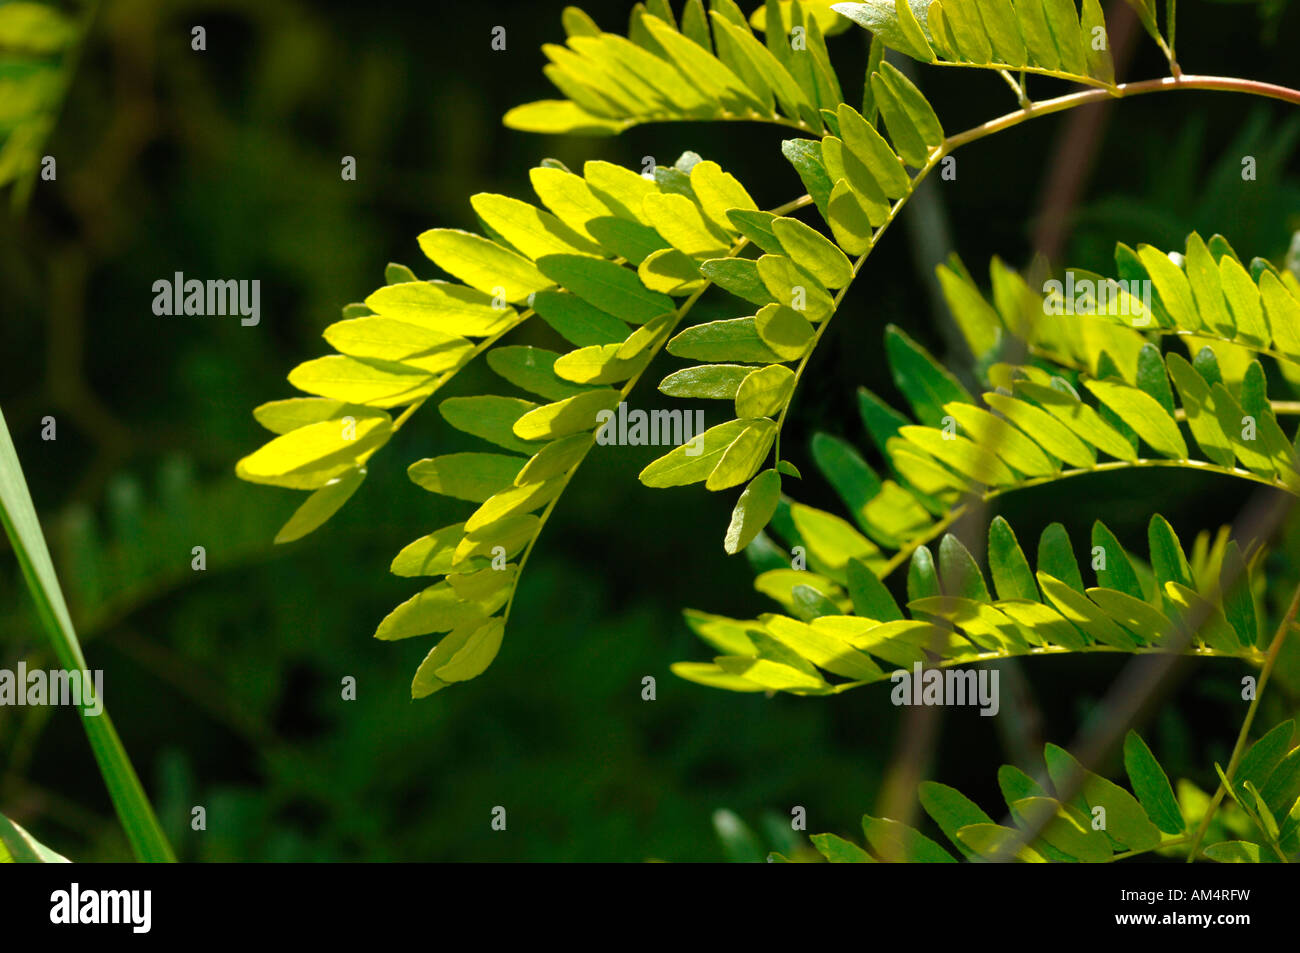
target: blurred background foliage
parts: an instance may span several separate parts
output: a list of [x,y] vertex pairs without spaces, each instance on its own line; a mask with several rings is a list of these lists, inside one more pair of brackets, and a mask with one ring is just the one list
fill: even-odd
[[[732,496],[644,489],[634,479],[656,448],[613,448],[593,455],[561,502],[526,572],[503,650],[486,676],[414,704],[408,684],[428,640],[383,644],[369,638],[380,618],[414,590],[386,568],[403,544],[461,515],[405,478],[409,461],[467,446],[434,412],[422,412],[373,463],[367,484],[325,529],[294,545],[270,545],[298,495],[236,483],[232,464],[264,439],[250,409],[289,394],[287,369],[325,350],[319,331],[381,283],[388,260],[433,277],[414,240],[429,226],[476,227],[467,197],[481,190],[529,197],[527,170],[540,159],[671,162],[687,148],[722,163],[768,208],[802,192],[772,126],[674,124],[635,129],[616,139],[539,138],[505,130],[499,120],[509,106],[550,95],[539,44],[562,40],[559,3],[360,5],[329,0],[121,0],[98,7],[55,5],[74,26],[94,16],[84,42],[37,53],[0,48],[0,137],[28,136],[0,238],[0,395],[92,667],[106,669],[105,699],[182,860],[755,860],[773,848],[789,852],[791,809],[806,808],[809,830],[856,834],[859,815],[876,807],[894,763],[901,716],[882,687],[825,699],[728,695],[676,680],[667,665],[703,652],[679,616],[688,605],[739,616],[767,611],[744,561],[721,552]],[[835,508],[805,449],[814,428],[865,441],[853,402],[858,384],[891,395],[879,335],[892,321],[956,364],[962,359],[935,295],[933,265],[955,250],[979,276],[993,253],[1021,267],[1035,255],[1107,272],[1116,240],[1179,248],[1188,230],[1224,234],[1242,254],[1283,262],[1300,219],[1299,121],[1281,105],[1201,93],[1139,99],[1033,122],[960,151],[955,182],[935,182],[866,264],[872,290],[855,288],[792,411],[790,433],[803,436],[801,500]],[[44,842],[75,860],[125,859],[129,854],[72,710],[0,708],[0,806]],[[1232,520],[1251,495],[1243,486],[1178,471],[1103,475],[1006,499],[1004,511],[1024,540],[1057,518],[1079,539],[1100,515],[1139,552],[1148,515],[1159,507],[1185,538]],[[1300,11],[1283,0],[1183,4],[1178,55],[1185,69],[1297,84]],[[1213,788],[1212,760],[1225,761],[1243,713],[1236,665],[1197,660],[1141,727],[1170,773]],[[1037,659],[1020,666],[1029,731],[1065,744],[1084,726],[1125,660],[1099,657]],[[996,804],[994,767],[1023,748],[972,709],[948,711],[919,771]],[[236,317],[155,317],[151,284],[180,271],[190,277],[260,279],[262,323],[244,328]],[[922,69],[917,78],[951,132],[1014,108],[997,76]],[[0,666],[50,664],[16,568],[0,558]],[[1164,64],[1120,3],[1106,7],[1122,79],[1159,75]],[[18,123],[14,88],[35,62],[76,71],[39,116]],[[1273,609],[1295,583],[1300,526],[1291,519],[1272,561]],[[846,89],[854,89],[865,63],[864,34],[855,28],[829,41]],[[1295,709],[1300,665],[1290,650],[1260,725]],[[624,32],[629,4],[598,1],[585,7],[605,29]],[[636,395],[642,406],[661,406],[651,384],[676,363],[663,357]],[[53,182],[32,174],[43,154],[58,161]],[[487,370],[465,373],[453,392],[480,387]],[[1256,181],[1240,181],[1242,155],[1258,158]],[[494,806],[507,807],[508,831],[489,829]],[[207,808],[207,831],[190,830],[192,806]],[[340,179],[341,157],[356,157],[357,181]],[[490,50],[491,29],[506,26],[507,50]],[[189,568],[194,545],[206,547],[207,571]],[[657,678],[657,701],[641,700],[643,676]],[[357,700],[341,700],[343,677],[357,678]],[[57,440],[40,439],[44,416],[56,418]],[[206,50],[191,50],[192,27],[206,28]]]

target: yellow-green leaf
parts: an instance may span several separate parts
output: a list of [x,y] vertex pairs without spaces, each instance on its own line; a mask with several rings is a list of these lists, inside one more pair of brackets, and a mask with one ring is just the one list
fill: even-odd
[[431,229],[417,237],[422,251],[438,266],[480,292],[512,302],[523,302],[530,294],[551,286],[552,282],[545,277],[531,261],[479,235],[456,229]]

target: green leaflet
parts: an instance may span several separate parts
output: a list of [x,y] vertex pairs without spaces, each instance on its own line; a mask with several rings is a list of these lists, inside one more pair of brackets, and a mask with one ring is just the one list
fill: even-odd
[[1188,459],[1188,449],[1174,419],[1157,400],[1140,390],[1106,381],[1091,381],[1085,381],[1085,386],[1130,427],[1154,450],[1164,456],[1175,459]]
[[812,325],[803,314],[785,306],[773,303],[762,307],[754,319],[754,329],[762,344],[780,360],[794,360],[803,356],[812,344],[816,333]]
[[291,542],[309,534],[329,520],[347,501],[361,485],[366,474],[365,467],[358,467],[347,471],[313,492],[299,507],[279,531],[273,540],[277,544]]
[[1159,42],[1162,38],[1157,23],[1156,0],[1126,0],[1137,13],[1144,27],[1150,36]]
[[806,659],[825,671],[851,679],[875,679],[883,676],[882,670],[867,655],[856,649],[841,634],[830,628],[815,626],[782,617],[775,617],[766,629],[775,639],[802,659]]
[[786,359],[769,347],[759,335],[754,317],[709,322],[688,328],[668,342],[667,351],[675,356],[706,362],[733,362],[778,363]]
[[[479,292],[511,302],[521,302],[533,293],[553,284],[531,261],[480,236],[457,229],[432,229],[421,234],[418,239],[421,249],[427,257],[445,271]],[[395,286],[388,286],[375,294],[382,293]]]
[[1276,817],[1288,816],[1296,810],[1297,801],[1300,797],[1300,749],[1292,749],[1277,764],[1262,787],[1262,797],[1268,810]]
[[643,286],[650,291],[679,297],[691,294],[703,287],[703,283],[700,279],[700,270],[694,259],[675,248],[655,252],[644,260],[637,269],[637,274]]
[[525,460],[517,456],[491,453],[459,453],[418,461],[408,466],[408,475],[413,482],[431,492],[479,503],[503,489],[512,485]]
[[1126,650],[1133,650],[1140,644],[1129,632],[1110,619],[1102,609],[1075,589],[1041,570],[1036,577],[1039,585],[1047,599],[1065,619],[1073,624],[1097,642]]
[[849,443],[824,433],[814,435],[811,447],[814,460],[856,520],[865,529],[864,509],[882,487],[881,480]]
[[439,412],[453,427],[509,450],[530,454],[538,448],[536,444],[516,436],[513,429],[516,422],[527,413],[537,408],[537,404],[521,399],[490,395],[448,398],[439,405]]
[[844,145],[867,173],[881,195],[888,199],[896,199],[907,195],[911,189],[911,181],[900,158],[871,124],[849,105],[841,104],[838,112],[841,134]]
[[472,343],[460,335],[434,330],[404,321],[374,315],[338,322],[326,328],[322,336],[340,353],[353,357],[405,363],[411,367],[431,374],[449,370],[459,365],[472,351]]
[[602,254],[601,246],[573,229],[555,216],[526,203],[507,196],[487,193],[480,193],[470,198],[471,204],[485,226],[502,237],[516,249],[533,260],[547,254]]
[[788,402],[794,386],[794,372],[782,365],[771,365],[750,372],[738,387],[735,402],[735,411],[738,418],[756,418],[774,415]]
[[659,386],[659,391],[669,396],[686,398],[735,399],[741,383],[755,369],[750,366],[735,364],[701,365],[685,368],[665,377]]
[[969,858],[976,856],[975,850],[964,843],[956,836],[959,830],[981,824],[993,825],[993,821],[980,808],[954,788],[935,782],[927,781],[918,786],[918,797],[925,810],[950,840]]
[[1059,523],[1050,523],[1041,533],[1038,545],[1037,556],[1038,571],[1050,574],[1068,585],[1077,592],[1083,592],[1083,585],[1079,565],[1075,558],[1070,540],[1063,525]]
[[1174,795],[1167,776],[1146,744],[1136,732],[1129,731],[1124,740],[1124,759],[1125,767],[1134,791],[1143,807],[1157,827],[1167,834],[1176,835],[1184,832],[1185,822]]
[[654,461],[642,470],[638,478],[643,484],[653,487],[680,486],[707,480],[725,453],[740,434],[747,429],[747,424],[739,420],[732,420],[707,430],[699,437],[696,445],[687,444],[677,447],[666,455]]
[[515,477],[514,484],[520,486],[529,483],[541,482],[567,472],[584,458],[594,442],[594,437],[591,433],[580,432],[556,440],[546,444],[525,464]]
[[738,230],[732,219],[732,212],[762,214],[749,194],[734,176],[722,170],[716,162],[703,161],[696,164],[691,171],[691,183],[700,206],[712,225],[725,234],[729,234]]
[[664,240],[651,226],[614,216],[603,216],[589,220],[586,224],[587,231],[599,242],[601,247],[613,256],[625,258],[632,264],[641,265],[645,259],[658,252],[669,248]]
[[594,241],[596,237],[589,226],[592,221],[606,217],[612,213],[612,209],[601,201],[589,184],[582,178],[566,170],[543,166],[530,169],[530,181],[537,195],[552,212],[571,229],[587,239]]
[[621,217],[633,221],[641,221],[640,210],[646,197],[666,188],[666,183],[660,178],[660,168],[644,169],[639,173],[633,170],[595,159],[584,164],[584,174],[595,195],[609,208]]
[[[820,0],[816,2],[804,0],[803,4],[805,15],[810,15],[824,35],[828,36],[840,33],[849,28],[849,23],[837,16],[834,4]],[[750,21],[755,29],[762,31],[767,30],[768,7],[759,5],[751,14]],[[780,18],[783,24],[789,22],[791,0],[780,0]]]
[[707,219],[699,205],[683,195],[667,193],[658,193],[647,196],[643,203],[643,210],[647,220],[663,238],[676,249],[689,257],[701,259],[722,257],[729,247],[729,238],[722,230]]
[[1173,582],[1167,582],[1162,590],[1164,596],[1177,613],[1183,626],[1194,633],[1197,640],[1207,647],[1225,654],[1230,654],[1238,650],[1239,644],[1235,633],[1227,621],[1221,608],[1202,597],[1192,589]]
[[1047,797],[1048,793],[1039,782],[1030,777],[1018,768],[1011,765],[1003,765],[998,769],[997,776],[999,788],[1004,798],[1009,805],[1013,805],[1016,801],[1031,797]]
[[853,266],[842,251],[818,232],[796,219],[788,218],[776,218],[771,224],[773,233],[793,262],[815,278],[826,288],[834,289],[846,286],[853,278]]
[[538,267],[549,277],[582,299],[600,310],[634,324],[643,324],[675,309],[672,299],[665,295],[649,291],[642,284],[634,272],[610,262],[592,260],[581,256],[553,255],[538,260]]
[[385,418],[368,418],[353,422],[346,420],[326,420],[304,426],[276,438],[238,462],[235,470],[241,478],[254,482],[304,489],[318,489],[356,467],[390,438],[392,430],[391,422]]
[[623,342],[604,345],[595,345],[574,350],[558,358],[552,367],[556,375],[564,380],[586,385],[609,384],[621,382],[631,377],[637,368],[637,362],[620,360],[618,356],[623,347]]
[[999,599],[1021,599],[1038,601],[1039,595],[1034,575],[1012,529],[1005,519],[999,516],[991,521],[988,534],[988,557],[990,570]]
[[1152,569],[1158,586],[1162,589],[1166,583],[1173,582],[1186,588],[1194,586],[1191,570],[1177,536],[1167,520],[1157,514],[1152,517],[1148,526],[1148,540],[1150,548]]
[[748,301],[760,306],[769,304],[773,299],[758,273],[756,262],[749,259],[723,258],[705,261],[699,267],[699,273],[720,287]]
[[730,524],[724,539],[724,549],[729,554],[734,554],[747,547],[770,520],[776,509],[780,496],[781,484],[780,475],[774,470],[765,470],[755,477],[740,496],[733,511]]
[[1259,863],[1261,859],[1259,845],[1250,842],[1240,841],[1228,841],[1207,846],[1204,850],[1205,856],[1220,863]]
[[992,449],[1007,466],[1028,477],[1049,475],[1059,470],[1060,465],[1044,452],[1030,439],[1003,419],[970,404],[959,402],[950,402],[942,408],[978,445]]
[[791,516],[800,535],[806,543],[810,559],[838,576],[845,572],[849,559],[869,559],[880,551],[877,547],[853,528],[849,523],[834,515],[795,503],[791,508]]
[[1147,602],[1120,591],[1106,588],[1088,588],[1084,592],[1090,600],[1100,608],[1103,613],[1127,629],[1138,641],[1165,644],[1173,627],[1169,618],[1161,611],[1154,608]]
[[453,570],[456,547],[464,535],[464,523],[456,523],[419,538],[403,548],[393,560],[390,569],[393,574],[404,577],[443,575]]
[[1001,414],[1028,435],[1032,435],[1047,452],[1073,466],[1087,469],[1095,466],[1096,458],[1090,447],[1079,439],[1072,431],[1042,409],[1023,401],[995,393],[984,394],[984,399],[991,409]]
[[1012,801],[1009,806],[1019,827],[1029,830],[1040,830],[1038,848],[1045,854],[1050,848],[1068,860],[1090,863],[1102,863],[1110,860],[1112,853],[1110,844],[1105,834],[1091,828],[1091,819],[1076,808],[1046,797],[1028,797]]
[[787,257],[779,255],[764,255],[756,261],[757,274],[773,300],[778,304],[800,313],[812,323],[817,323],[830,317],[834,311],[834,304],[828,292],[814,276]]
[[1011,471],[994,455],[969,439],[955,434],[947,435],[932,428],[907,426],[900,429],[900,437],[918,446],[957,472],[976,482],[991,486],[1013,483],[1015,478]]
[[941,265],[936,268],[936,272],[955,319],[975,358],[982,359],[997,349],[1001,335],[1001,320],[995,309],[987,303],[976,287],[962,275],[948,267]]
[[810,839],[817,850],[831,863],[872,863],[876,860],[863,849],[836,835],[827,833],[811,835]]
[[[466,524],[463,538],[457,543],[452,555],[452,566],[461,572],[490,567],[495,571],[502,571],[501,560],[513,558],[529,545],[540,531],[541,521],[537,516],[523,513],[515,513],[470,530]],[[491,557],[490,564],[485,557]]]
[[1067,751],[1049,743],[1045,751],[1047,767],[1057,791],[1075,790],[1081,782],[1081,796],[1091,809],[1102,808],[1105,812],[1105,833],[1123,848],[1130,850],[1147,850],[1160,843],[1160,831],[1148,817],[1137,799],[1125,789],[1089,771],[1085,771]]
[[912,167],[921,168],[926,165],[932,151],[938,148],[944,139],[944,133],[935,113],[916,87],[900,71],[885,61],[870,80],[872,90],[898,154]]
[[1136,460],[1136,454],[1131,445],[1090,406],[1064,390],[1027,381],[1018,381],[1015,386],[1015,395],[1029,398],[1066,426],[1080,438],[1103,452],[1121,460]]
[[871,247],[874,237],[874,227],[884,221],[887,211],[883,203],[873,206],[871,211],[865,206],[861,196],[853,190],[845,179],[839,179],[835,184],[828,200],[827,220],[837,243],[848,253],[858,255],[866,253]]
[[956,861],[949,853],[929,838],[912,828],[892,820],[864,816],[863,823],[865,837],[872,850],[886,862],[927,863],[950,863]]
[[310,398],[296,398],[267,402],[254,409],[253,414],[258,423],[275,434],[282,435],[305,425],[331,419],[338,420],[346,416],[356,419],[369,418],[391,419],[385,411],[340,401],[314,397]]
[[739,209],[732,209],[727,212],[727,218],[732,228],[766,252],[779,254],[785,251],[772,231],[772,222],[778,217],[769,212],[759,211],[746,211]]
[[892,596],[876,575],[861,559],[850,558],[847,565],[848,586],[855,614],[870,619],[886,622],[903,620],[902,613]]
[[877,0],[877,2],[859,3],[838,3],[833,5],[833,9],[867,29],[888,46],[922,62],[932,62],[934,55],[918,23],[919,18],[925,18],[928,0],[898,0]]
[[740,420],[744,427],[723,453],[717,464],[708,475],[705,488],[715,491],[744,483],[753,475],[766,457],[775,437],[776,427],[774,422],[766,418]]
[[468,680],[480,674],[489,666],[499,650],[504,633],[504,622],[494,619],[483,623],[471,622],[456,629],[439,641],[420,665],[414,677],[411,690],[412,698],[424,698],[452,682]]
[[939,570],[944,580],[944,593],[981,602],[989,602],[988,586],[984,586],[984,578],[974,558],[958,538],[949,533],[945,535],[939,546]]
[[1135,572],[1127,554],[1112,532],[1098,520],[1092,530],[1093,562],[1099,583],[1107,588],[1120,591],[1129,596],[1140,600],[1146,598],[1146,594]]
[[561,477],[555,477],[541,482],[509,487],[486,500],[466,521],[465,527],[467,534],[473,534],[501,520],[538,509],[553,500],[564,488],[566,481]]
[[627,325],[621,320],[587,303],[573,294],[551,290],[538,292],[534,299],[534,307],[538,315],[567,340],[578,347],[616,343],[623,341],[628,332]]
[[1293,721],[1289,720],[1276,726],[1255,742],[1247,749],[1240,762],[1233,778],[1234,785],[1240,787],[1249,782],[1257,788],[1266,788],[1271,777],[1290,749],[1295,726]]
[[1223,609],[1241,644],[1245,647],[1251,647],[1262,637],[1253,598],[1250,570],[1240,551],[1236,540],[1231,540],[1225,549],[1221,566],[1219,581],[1220,590],[1223,594]]
[[936,362],[923,348],[899,329],[891,325],[885,331],[885,344],[895,382],[909,402],[921,423],[933,426],[940,425],[944,416],[943,405],[951,401],[972,403],[972,397],[953,375]]
[[551,440],[594,429],[601,421],[599,415],[605,411],[612,411],[620,402],[620,393],[611,389],[604,388],[585,392],[572,397],[536,408],[520,416],[513,424],[513,434],[524,441]]
[[302,363],[289,373],[288,381],[307,393],[343,402],[365,404],[382,408],[400,406],[425,397],[435,389],[438,381],[428,372],[402,363],[374,360],[360,360],[340,355],[331,355]]
[[376,638],[388,641],[441,632],[449,632],[460,626],[479,623],[498,607],[491,602],[483,605],[462,601],[448,582],[444,581],[427,588],[393,610],[380,624],[375,634]]
[[782,151],[788,161],[792,164],[823,217],[827,217],[827,209],[833,185],[822,159],[822,143],[814,140],[799,139],[782,142]]
[[554,366],[559,354],[545,349],[528,346],[496,347],[487,354],[487,363],[492,370],[519,388],[541,396],[549,400],[558,400],[582,393],[587,389],[573,384],[555,375]]
[[1018,832],[1009,828],[993,824],[977,824],[962,828],[956,832],[957,839],[982,859],[1038,863],[1045,862],[1044,858],[1036,851],[1029,847],[1020,845]]

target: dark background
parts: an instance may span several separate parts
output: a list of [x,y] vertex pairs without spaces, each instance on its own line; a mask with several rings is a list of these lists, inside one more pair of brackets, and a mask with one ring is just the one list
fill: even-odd
[[[778,148],[788,131],[775,126],[680,124],[640,127],[614,139],[537,137],[502,127],[508,107],[557,95],[541,74],[541,43],[563,42],[559,3],[391,4],[118,1],[100,9],[47,152],[58,158],[58,180],[36,183],[30,206],[0,227],[0,396],[91,665],[106,670],[106,703],[182,860],[695,860],[755,856],[719,840],[710,817],[720,807],[738,812],[764,847],[788,847],[791,807],[806,807],[809,830],[855,835],[860,814],[875,810],[901,722],[882,685],[827,699],[730,695],[678,680],[668,664],[709,655],[679,618],[685,606],[746,617],[768,609],[745,562],[720,547],[735,492],[649,491],[634,479],[655,448],[612,448],[592,456],[562,500],[526,570],[502,652],[484,676],[413,704],[408,684],[429,640],[384,644],[370,638],[379,619],[419,587],[386,571],[406,542],[462,516],[456,504],[416,489],[404,474],[408,462],[468,445],[427,406],[374,461],[364,487],[322,531],[282,548],[270,540],[303,496],[234,480],[233,463],[267,439],[250,414],[256,404],[294,394],[284,377],[298,362],[328,352],[319,331],[380,284],[389,260],[434,277],[414,238],[430,226],[476,228],[468,197],[482,190],[532,198],[526,172],[541,159],[669,162],[691,149],[736,174],[763,208],[804,192]],[[953,339],[933,301],[932,264],[955,250],[984,284],[991,254],[1023,267],[1037,247],[1078,266],[1110,273],[1115,240],[1180,249],[1188,230],[1224,234],[1243,256],[1282,261],[1300,217],[1295,109],[1228,94],[1201,92],[1145,97],[1106,107],[1094,134],[1062,144],[1078,113],[1040,119],[961,150],[956,182],[931,182],[931,218],[912,207],[868,262],[791,409],[787,453],[804,471],[800,500],[835,508],[805,449],[816,428],[865,442],[853,395],[861,383],[894,400],[879,340],[893,321],[944,357]],[[76,861],[129,857],[74,712],[0,709],[0,809]],[[1250,494],[1243,484],[1166,471],[1113,474],[1018,494],[1003,509],[1024,541],[1061,518],[1077,541],[1100,516],[1141,554],[1150,513],[1164,511],[1185,539],[1233,519]],[[1179,57],[1186,71],[1300,83],[1300,11],[1285,4],[1185,2],[1178,23]],[[1212,786],[1211,759],[1225,761],[1242,715],[1235,664],[1198,662],[1143,730],[1172,775]],[[1022,666],[1046,739],[1068,744],[1124,660],[1065,657]],[[970,709],[947,712],[923,774],[959,786],[994,809],[996,764],[1013,759],[993,723]],[[243,328],[236,317],[155,317],[151,284],[179,270],[191,277],[261,279],[262,324]],[[916,78],[951,133],[1015,108],[1001,79],[983,71],[917,68]],[[19,576],[0,559],[0,666],[50,664]],[[856,28],[828,41],[849,102],[859,100],[867,34]],[[1165,63],[1146,35],[1136,35],[1121,80],[1162,75]],[[1078,202],[1062,199],[1045,185],[1072,165],[1084,170]],[[603,29],[625,33],[627,3],[586,5]],[[447,393],[481,392],[491,375],[474,366]],[[1134,26],[1126,6],[1107,6],[1114,36]],[[638,395],[681,362],[665,357],[646,374]],[[191,546],[206,546],[208,571],[190,571]],[[1259,159],[1255,183],[1238,176],[1243,154]],[[191,806],[207,807],[207,831],[190,831]],[[641,701],[643,676],[658,678],[658,701]],[[488,827],[495,805],[508,808],[507,832]],[[340,678],[357,678],[357,701],[340,700]],[[357,181],[340,180],[343,155],[357,157]],[[1274,559],[1283,581],[1293,575],[1288,545]],[[190,50],[192,26],[207,28],[207,51]],[[507,51],[490,50],[493,26],[507,27]],[[57,418],[57,441],[39,439],[44,415]],[[1064,91],[1045,79],[1030,87],[1037,98]],[[1284,669],[1278,700],[1297,683]]]

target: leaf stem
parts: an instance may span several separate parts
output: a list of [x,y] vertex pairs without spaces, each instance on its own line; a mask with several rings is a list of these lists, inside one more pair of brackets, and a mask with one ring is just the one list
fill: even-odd
[[789,397],[779,414],[774,445],[775,462],[780,462],[780,443],[784,422],[805,368],[836,313],[841,302],[870,252],[924,179],[943,158],[962,146],[1013,127],[1031,119],[1052,114],[1091,103],[1152,93],[1180,90],[1215,90],[1248,93],[1300,105],[1300,90],[1253,80],[1213,76],[1177,75],[1168,77],[1087,90],[1027,104],[1020,109],[948,137],[932,151],[926,163],[913,178],[908,194],[895,201],[882,225],[873,233],[869,247],[854,261],[850,281],[835,294],[831,313],[818,328],[810,345],[797,366]]
[[[581,466],[594,445],[594,441],[567,472],[559,493],[547,504],[540,517],[538,527],[522,554],[503,616],[503,622],[508,622],[523,571],[528,560],[552,512],[567,488],[568,484]],[[644,367],[625,382],[619,393],[620,402],[626,399],[648,369],[654,358],[671,336],[673,332],[712,283],[706,280],[677,310],[677,318],[662,334],[662,339],[654,348]],[[783,215],[812,203],[812,198],[805,194],[770,211],[776,215]],[[742,237],[732,248],[727,257],[737,257],[749,243],[749,239]]]
[[1130,461],[1117,460],[1100,463],[1093,467],[1062,470],[1049,475],[991,488],[952,508],[943,518],[926,528],[924,532],[908,540],[885,565],[878,575],[883,579],[908,560],[916,549],[934,539],[963,516],[969,506],[983,504],[1006,493],[1055,482],[1064,479],[1098,473],[1129,469],[1156,468],[1171,468],[1190,469],[1249,480],[1271,488],[1291,492],[1286,486],[1246,470],[1221,466],[1207,461],[1140,458]]
[[1137,849],[1115,854],[1111,857],[1109,862],[1113,862],[1126,859],[1159,850],[1180,846],[1188,841],[1191,835],[1183,835],[1163,841],[1151,848]]
[[1030,108],[1017,110],[947,138],[940,148],[947,152],[969,143],[1020,124],[1027,120],[1092,103],[1153,93],[1180,90],[1210,90],[1246,93],[1300,105],[1300,90],[1255,80],[1227,77],[1182,74],[1173,76],[1122,84],[1102,89],[1092,89],[1034,102]]

